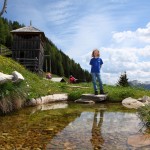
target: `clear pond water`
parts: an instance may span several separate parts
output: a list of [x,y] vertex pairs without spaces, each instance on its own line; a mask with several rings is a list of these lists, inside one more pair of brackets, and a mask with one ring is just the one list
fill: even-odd
[[105,150],[146,150],[150,149],[149,146],[137,147],[128,144],[128,138],[133,135],[144,133],[146,132],[146,128],[144,128],[135,110],[126,109],[120,104],[102,104],[102,103],[90,105],[70,103],[57,103],[53,104],[49,104],[35,107],[26,108],[11,114],[7,116],[0,116],[0,150],[100,150],[98,149]]

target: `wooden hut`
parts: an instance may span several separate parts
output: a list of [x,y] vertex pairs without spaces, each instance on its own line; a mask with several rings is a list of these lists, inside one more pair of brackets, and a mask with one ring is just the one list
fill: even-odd
[[20,29],[12,30],[11,32],[13,36],[12,53],[12,58],[16,60],[27,68],[28,70],[39,73],[43,72],[44,51],[44,45],[45,37],[44,32],[43,32],[36,28],[30,25],[31,26],[26,27],[18,28]]

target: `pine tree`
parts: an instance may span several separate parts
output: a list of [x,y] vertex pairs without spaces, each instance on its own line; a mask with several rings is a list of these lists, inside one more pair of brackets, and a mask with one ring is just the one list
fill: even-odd
[[121,86],[125,87],[129,86],[128,80],[126,72],[125,72],[122,74],[121,75],[118,81],[117,86]]
[[5,27],[2,19],[0,17],[0,44],[5,44]]

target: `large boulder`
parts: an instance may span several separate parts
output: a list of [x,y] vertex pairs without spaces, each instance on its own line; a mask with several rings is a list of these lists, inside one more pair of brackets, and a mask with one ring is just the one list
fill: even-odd
[[132,108],[137,109],[142,106],[144,106],[146,105],[141,102],[137,100],[130,97],[125,99],[122,101],[123,106],[127,107],[128,108]]
[[10,81],[13,79],[13,75],[8,75],[1,72],[0,73],[0,84]]
[[56,94],[44,96],[34,99],[31,99],[30,102],[26,103],[27,106],[34,106],[38,105],[45,104],[53,102],[60,102],[61,100],[61,102],[69,100],[68,99],[68,94],[64,93],[65,94],[61,93],[63,94]]
[[13,82],[20,82],[24,80],[24,78],[19,72],[15,71],[12,72],[13,78]]
[[48,95],[40,98],[41,100],[42,105],[43,104],[46,103],[53,102],[66,101],[68,98],[68,94],[64,93],[65,94],[61,93],[63,94],[58,94]]
[[150,104],[150,97],[148,96],[143,96],[142,101],[143,102],[147,104]]
[[1,72],[0,73],[0,84],[2,84],[10,81],[15,82],[19,82],[23,80],[24,80],[24,78],[19,72],[15,71],[11,73],[13,74],[11,75],[5,74]]

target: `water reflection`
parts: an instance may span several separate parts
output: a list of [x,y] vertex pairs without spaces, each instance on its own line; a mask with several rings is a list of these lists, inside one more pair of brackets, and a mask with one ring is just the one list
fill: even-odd
[[[29,150],[30,149],[34,150],[38,149],[45,150],[58,150],[62,149],[79,150],[92,150],[96,149],[107,150],[131,150],[135,149],[135,145],[131,143],[132,137],[136,137],[132,135],[137,135],[142,126],[140,123],[141,121],[137,116],[136,112],[129,112],[126,110],[119,104],[107,104],[83,105],[72,103],[74,104],[50,105],[46,106],[39,109],[35,108],[28,108],[17,112],[8,116],[0,117],[0,149],[5,149],[9,150],[16,149],[16,150],[23,149]],[[146,147],[143,146],[140,150],[146,150]],[[142,131],[146,131],[144,127]],[[46,111],[40,111],[44,109]]]
[[[67,126],[52,139],[47,146],[47,150],[52,149],[65,149],[80,150],[78,149],[94,150],[98,149],[105,150],[121,150],[130,149],[130,150],[134,149],[134,147],[130,145],[127,144],[127,140],[130,135],[133,135],[138,133],[141,127],[139,123],[140,123],[140,121],[136,114],[137,113],[130,113],[126,112],[114,111],[114,112],[104,108],[102,109],[94,109],[94,113],[93,111],[83,111],[80,116],[76,118],[73,122],[70,122],[68,126]],[[145,147],[142,147],[141,150],[146,150]]]
[[66,102],[60,102],[62,103],[57,103],[45,104],[39,105],[33,108],[31,113],[35,113],[35,112],[40,110],[41,111],[54,109],[58,109],[67,108],[68,107],[68,103]]
[[95,149],[100,149],[102,144],[104,143],[104,140],[101,133],[101,128],[103,121],[104,110],[102,109],[101,108],[98,112],[98,109],[95,109],[94,119],[93,120],[92,133],[92,137],[91,142],[94,150]]

